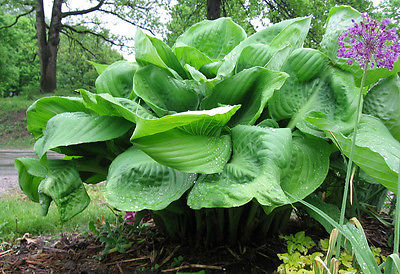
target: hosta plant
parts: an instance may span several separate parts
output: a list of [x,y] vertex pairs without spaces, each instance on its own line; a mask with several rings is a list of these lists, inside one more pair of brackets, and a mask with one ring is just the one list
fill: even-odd
[[[338,31],[329,25],[321,50],[301,48],[311,23],[310,17],[286,20],[268,27],[248,37],[242,28],[228,18],[201,22],[193,26],[180,36],[172,48],[139,30],[136,35],[135,49],[136,63],[122,61],[108,66],[94,64],[100,74],[96,82],[96,93],[80,90],[80,98],[51,97],[38,100],[27,111],[28,128],[37,141],[34,148],[38,158],[24,158],[16,160],[22,190],[33,200],[41,203],[44,214],[53,200],[58,207],[61,219],[66,221],[85,209],[90,200],[83,184],[93,184],[106,180],[104,195],[111,206],[123,211],[150,211],[157,225],[171,236],[200,241],[212,242],[227,240],[249,239],[253,233],[263,237],[273,228],[280,228],[290,215],[291,203],[312,193],[322,184],[328,172],[331,152],[338,150],[327,137],[327,131],[335,133],[335,143],[346,151],[356,113],[356,100],[359,84],[357,70],[340,62],[330,55],[330,48],[338,44],[333,38]],[[390,124],[383,114],[378,118],[365,115],[359,134],[365,133],[365,140],[360,137],[354,160],[365,172],[393,191],[398,171],[394,165],[400,152],[400,145],[384,123]],[[46,153],[50,150],[67,155],[63,160],[47,159]],[[331,20],[339,18],[350,8],[342,7],[331,12]],[[388,81],[398,82],[397,75],[376,84],[377,91]],[[390,76],[392,72],[380,71],[381,77]],[[380,147],[371,141],[378,139],[383,140]],[[388,150],[384,143],[390,143],[393,149]]]

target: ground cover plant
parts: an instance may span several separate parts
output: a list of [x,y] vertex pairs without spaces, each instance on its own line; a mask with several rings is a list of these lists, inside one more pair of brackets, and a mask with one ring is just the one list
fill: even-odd
[[[57,205],[62,221],[67,221],[85,209],[90,201],[84,186],[107,180],[104,195],[111,206],[123,211],[137,211],[136,220],[149,213],[158,227],[172,237],[189,240],[192,244],[245,241],[255,236],[264,237],[287,223],[293,204],[317,190],[326,179],[329,171],[338,168],[330,158],[340,162],[339,151],[349,157],[357,111],[360,86],[368,90],[353,153],[353,161],[363,171],[363,182],[381,185],[397,194],[400,148],[398,132],[400,110],[398,80],[399,62],[395,63],[393,69],[381,68],[368,69],[366,79],[359,65],[337,56],[338,36],[356,20],[361,20],[361,14],[352,8],[341,6],[330,11],[326,32],[319,50],[302,47],[311,23],[311,17],[290,19],[268,27],[248,37],[242,28],[228,18],[198,23],[181,35],[171,49],[161,41],[140,31],[136,35],[136,63],[121,61],[108,66],[95,64],[99,76],[96,81],[96,93],[80,90],[81,97],[50,97],[37,100],[27,111],[28,129],[36,139],[34,148],[38,158],[16,159],[21,188],[32,201],[40,202],[42,213],[46,214],[52,200]],[[49,149],[67,155],[64,160],[46,159]],[[352,224],[339,224],[339,231],[352,235],[356,226]]]

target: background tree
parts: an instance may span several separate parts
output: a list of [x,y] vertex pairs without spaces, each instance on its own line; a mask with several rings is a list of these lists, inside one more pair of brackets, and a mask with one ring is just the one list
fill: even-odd
[[[251,0],[247,1],[241,0],[221,0],[221,10],[222,16],[228,16],[244,28],[248,34],[254,33],[255,28],[261,26],[267,22],[275,23],[286,19],[304,16],[313,15],[312,26],[304,46],[311,47],[316,47],[321,40],[324,31],[323,28],[330,8],[336,5],[349,5],[361,11],[370,11],[372,8],[372,2],[368,0],[316,0],[312,1],[306,0]],[[207,11],[207,1],[203,0],[178,0],[175,5],[168,7],[171,15],[172,19],[167,25],[168,32],[167,35],[167,42],[171,45],[176,39],[180,35],[191,25],[202,20],[206,19]],[[400,0],[390,0],[394,2]]]
[[[35,18],[27,16],[20,18],[16,24],[11,28],[6,28],[0,29],[0,76],[0,97],[20,94],[30,97],[36,94],[40,87],[40,65],[37,56],[37,42],[35,38]],[[77,88],[93,89],[94,82],[98,74],[93,67],[88,61],[110,64],[115,61],[123,59],[122,55],[115,50],[111,48],[111,44],[100,37],[86,34],[85,31],[93,31],[86,27],[80,26],[76,26],[78,33],[70,31],[63,32],[60,36],[60,41],[57,64],[57,80],[58,84],[57,93],[64,95],[71,93]],[[0,8],[0,25],[4,25],[16,19],[15,16],[3,13]],[[101,34],[107,39],[111,39],[107,31]]]
[[[37,55],[34,22],[32,18],[21,18],[17,24],[12,28],[8,28],[0,30],[0,84],[0,97],[18,94],[22,93],[24,88],[31,88],[35,86],[38,88],[39,74],[39,65]],[[0,12],[0,25],[1,25],[12,20],[13,16]]]
[[399,29],[400,19],[400,0],[385,0],[381,3],[380,8],[381,6],[381,11],[380,15],[383,17],[385,17],[390,18],[393,24]]
[[214,20],[220,17],[221,15],[221,0],[207,0],[207,19],[212,20]]
[[315,48],[320,42],[324,33],[324,29],[323,27],[326,21],[329,10],[336,5],[348,5],[360,11],[371,11],[373,7],[372,2],[368,0],[316,0],[312,1],[306,0],[263,0],[267,12],[263,14],[274,24],[283,20],[291,18],[311,15],[313,17],[312,24],[307,40],[305,42],[305,46]]
[[[152,1],[140,0],[133,1],[127,0],[111,0],[106,2],[105,0],[92,0],[93,6],[86,9],[78,10],[71,10],[68,5],[68,1],[64,0],[52,0],[52,11],[50,20],[46,21],[44,2],[43,0],[9,1],[1,0],[0,4],[5,6],[16,14],[15,20],[7,25],[0,26],[2,29],[14,26],[22,17],[36,13],[36,27],[38,47],[38,55],[40,63],[41,74],[40,79],[40,87],[43,92],[52,92],[56,89],[57,83],[56,77],[57,57],[60,40],[60,34],[69,32],[85,34],[90,34],[99,37],[112,44],[122,46],[124,45],[124,39],[108,38],[101,32],[102,28],[82,30],[75,25],[76,20],[71,19],[71,17],[78,16],[84,16],[90,13],[97,13],[110,14],[121,20],[144,29],[146,29],[153,33],[160,29],[160,25],[158,22],[158,17],[156,12],[151,12],[160,6],[159,0],[150,0]],[[100,21],[95,20],[95,24],[99,25]],[[82,25],[79,22],[78,26]]]
[[[71,33],[69,36],[63,35],[61,37],[58,56],[58,63],[57,74],[58,90],[65,94],[69,92],[71,93],[78,88],[83,88],[90,91],[94,91],[94,82],[98,75],[96,71],[88,61],[93,61],[97,63],[110,64],[118,60],[122,60],[123,56],[114,49],[112,49],[110,44],[103,39],[99,37],[82,33]],[[82,27],[79,29],[83,32],[88,28]],[[105,34],[107,38],[108,37],[106,32]]]
[[[166,25],[167,29],[166,40],[169,45],[172,45],[178,36],[182,34],[187,28],[196,23],[208,18],[208,2],[205,0],[179,0],[173,5],[165,5],[165,7],[169,12],[172,18]],[[236,22],[244,28],[249,35],[255,32],[255,28],[251,22],[254,19],[259,17],[263,12],[264,5],[262,4],[262,0],[251,0],[247,1],[241,0],[220,0],[220,14],[225,17],[229,16]]]

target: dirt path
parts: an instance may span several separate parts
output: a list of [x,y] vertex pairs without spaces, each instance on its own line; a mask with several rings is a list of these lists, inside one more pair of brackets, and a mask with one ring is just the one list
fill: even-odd
[[[35,157],[35,153],[31,150],[9,149],[0,149],[0,197],[7,194],[14,193],[21,193],[18,184],[18,175],[16,170],[14,166],[14,162],[15,158],[26,157]],[[59,158],[60,156],[55,153],[48,153],[49,158]]]

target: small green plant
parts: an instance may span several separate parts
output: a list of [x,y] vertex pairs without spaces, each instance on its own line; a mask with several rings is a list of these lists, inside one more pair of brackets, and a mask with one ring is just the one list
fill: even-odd
[[315,243],[310,237],[306,236],[304,231],[300,231],[293,236],[292,234],[287,236],[280,235],[280,238],[286,240],[288,252],[292,253],[297,250],[305,255],[308,253],[308,250],[316,245]]
[[311,249],[317,245],[309,236],[306,236],[304,231],[300,231],[293,235],[280,235],[280,238],[285,240],[286,242],[288,253],[278,254],[277,255],[283,262],[278,268],[278,273],[312,273],[312,267],[314,260],[318,257],[323,257],[323,254],[320,252],[315,252],[308,254]]
[[181,266],[179,265],[181,265],[183,261],[183,257],[181,256],[177,256],[179,257],[174,257],[172,262],[171,263],[171,267]]
[[101,254],[99,258],[103,255],[109,254],[117,251],[121,253],[125,253],[127,248],[131,247],[133,243],[128,237],[132,235],[133,231],[130,225],[126,225],[121,216],[117,216],[117,220],[115,224],[111,224],[102,216],[95,222],[91,221],[89,224],[90,231],[97,235],[99,240],[105,245],[104,249]]
[[[316,260],[321,264],[326,265],[329,255],[329,250],[334,250],[330,245],[330,239],[320,239],[318,246],[310,237],[305,236],[305,232],[301,231],[293,235],[281,236],[279,237],[286,240],[288,252],[287,253],[277,254],[282,263],[277,270],[280,273],[299,273],[303,274],[310,273],[315,273],[315,266]],[[354,254],[350,251],[344,250],[340,255],[337,264],[337,269],[338,273],[358,273],[360,269],[356,262]],[[386,261],[386,257],[381,254],[381,249],[372,247],[371,249],[377,264],[380,264]],[[315,252],[310,253],[311,249]],[[331,243],[333,242],[331,236]]]

